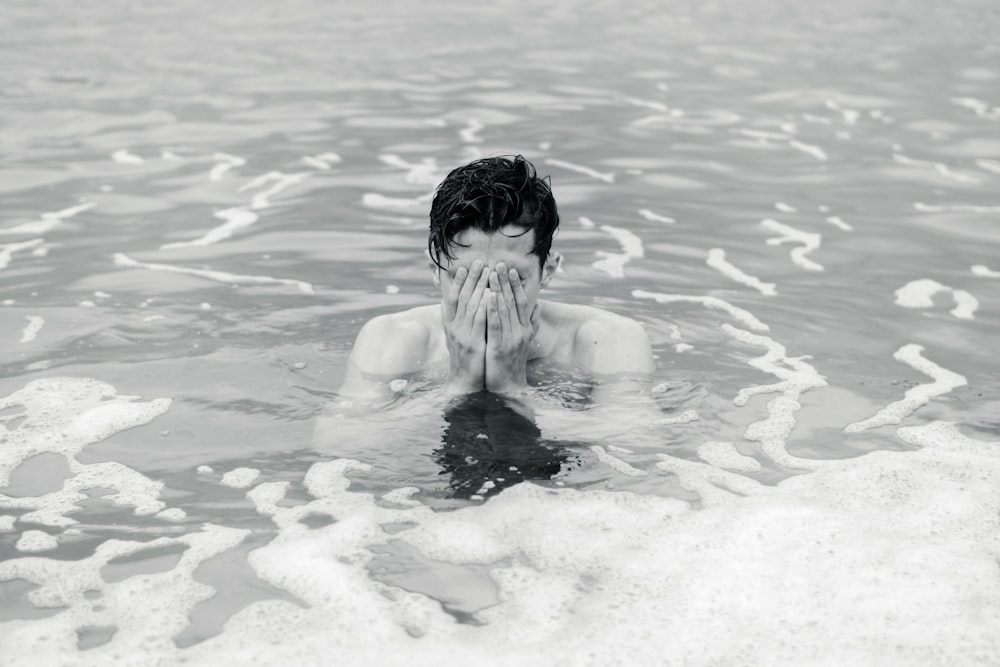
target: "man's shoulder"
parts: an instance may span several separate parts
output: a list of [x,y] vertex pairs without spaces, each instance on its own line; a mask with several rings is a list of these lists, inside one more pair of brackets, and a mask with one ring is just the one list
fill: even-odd
[[594,306],[573,304],[551,303],[547,304],[561,322],[561,326],[573,334],[572,343],[573,355],[577,364],[594,373],[609,374],[624,372],[649,372],[653,365],[649,338],[641,324],[632,318]]
[[552,312],[564,327],[570,327],[578,334],[591,335],[621,328],[642,330],[641,325],[633,319],[595,306],[546,301],[545,305],[546,309]]
[[403,311],[375,316],[363,326],[357,337],[352,354],[352,361],[363,371],[373,374],[395,374],[411,372],[424,363],[439,309],[438,305],[416,307]]
[[440,304],[430,304],[392,313],[386,313],[374,317],[365,324],[364,328],[380,331],[386,333],[402,335],[415,335],[429,332],[434,323],[440,318]]

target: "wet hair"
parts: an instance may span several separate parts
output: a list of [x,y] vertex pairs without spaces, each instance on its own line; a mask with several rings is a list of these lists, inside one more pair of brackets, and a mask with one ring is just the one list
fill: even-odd
[[431,205],[428,252],[438,268],[445,269],[439,258],[440,253],[453,260],[452,248],[461,245],[453,238],[461,231],[472,228],[488,233],[498,232],[505,225],[521,226],[525,228],[517,237],[535,229],[535,244],[530,253],[537,255],[541,266],[547,257],[559,223],[559,216],[548,178],[539,178],[533,165],[521,155],[491,157],[479,159],[451,171],[437,188]]

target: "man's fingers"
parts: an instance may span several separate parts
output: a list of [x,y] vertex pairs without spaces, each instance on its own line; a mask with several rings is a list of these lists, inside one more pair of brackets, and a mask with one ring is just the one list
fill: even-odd
[[[475,260],[471,266],[460,292],[456,309],[456,316],[463,316],[472,303],[474,294],[483,270],[483,263],[479,260]],[[472,306],[474,311],[475,305]]]
[[501,336],[507,337],[513,335],[514,331],[511,320],[512,294],[511,295],[511,302],[507,299],[510,292],[509,282],[504,289],[504,283],[506,279],[506,270],[501,266],[501,270],[492,274],[491,281],[492,293],[495,297]]
[[[467,304],[465,314],[465,321],[471,326],[476,316],[484,295],[487,290],[490,271],[485,268],[481,268],[479,272],[478,277]],[[467,283],[472,281],[472,273],[470,273],[470,277]],[[474,265],[478,264],[483,267],[477,259]]]
[[537,335],[540,326],[541,316],[540,310],[540,305],[536,304],[534,307],[530,316],[530,322],[532,329],[533,337]]
[[472,323],[472,333],[474,338],[478,338],[482,340],[486,340],[487,304],[481,301],[475,312]]
[[510,270],[505,263],[499,263],[496,268],[503,297],[503,299],[506,303],[509,316],[515,318],[510,324],[516,324],[519,320],[519,313],[516,312],[516,307],[515,298],[510,278]]
[[460,267],[457,271],[447,295],[443,303],[443,315],[446,322],[452,321],[455,317],[457,311],[459,296],[464,285],[468,272],[464,267]]
[[497,293],[493,291],[489,291],[485,296],[486,302],[486,317],[487,339],[488,343],[492,338],[495,342],[501,335],[501,324],[498,309],[498,297]]
[[522,326],[528,326],[531,321],[531,315],[528,311],[528,299],[523,287],[519,274],[516,269],[511,268],[508,275],[510,285],[512,286],[513,298],[516,308],[518,319]]

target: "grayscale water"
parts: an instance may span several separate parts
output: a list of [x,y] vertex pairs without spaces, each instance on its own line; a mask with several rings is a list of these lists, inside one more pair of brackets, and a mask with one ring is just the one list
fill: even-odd
[[[1000,661],[1000,45],[1000,6],[991,0],[850,0],[834,4],[759,0],[545,3],[326,3],[315,0],[140,3],[12,1],[0,9],[0,662],[6,665],[179,664],[436,664],[454,658],[491,664],[994,664]],[[479,498],[452,498],[440,455],[446,424],[441,414],[407,412],[416,381],[380,416],[329,419],[354,335],[371,316],[435,300],[424,256],[428,194],[449,169],[479,156],[521,152],[551,177],[563,222],[556,244],[566,263],[545,298],[597,305],[641,320],[657,353],[653,417],[595,422],[586,407],[586,383],[566,372],[539,377],[550,410],[537,418],[541,437],[563,449],[562,473]]]

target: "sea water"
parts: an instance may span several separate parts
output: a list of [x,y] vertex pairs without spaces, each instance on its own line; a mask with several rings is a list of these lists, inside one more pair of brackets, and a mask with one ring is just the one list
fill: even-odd
[[[43,2],[7,2],[0,23],[0,199],[0,665],[436,664],[455,658],[489,664],[994,664],[1000,661],[1000,84],[1000,13],[991,1],[792,3],[776,0],[635,2],[347,5],[315,2],[81,3],[69,8]],[[336,393],[354,336],[367,318],[436,300],[423,253],[430,194],[449,169],[479,156],[521,152],[551,179],[563,222],[555,245],[566,261],[544,298],[596,305],[637,318],[650,334],[659,368],[643,390],[610,415],[588,405],[588,381],[567,369],[540,369],[531,421],[482,396],[459,414],[422,408],[433,379],[397,378],[391,406],[368,416],[341,410]],[[483,467],[483,444],[462,436],[482,426],[503,434],[503,456]]]

